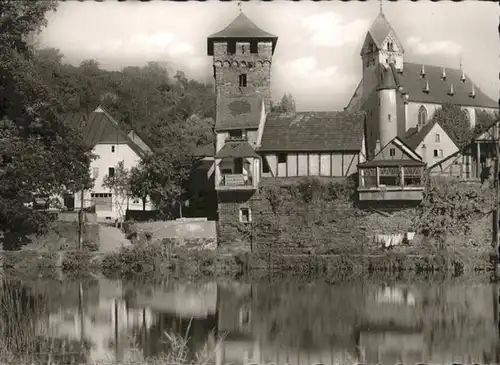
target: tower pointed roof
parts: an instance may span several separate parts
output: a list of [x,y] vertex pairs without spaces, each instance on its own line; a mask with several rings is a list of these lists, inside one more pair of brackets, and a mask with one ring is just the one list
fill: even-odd
[[[383,12],[381,11],[373,23],[368,32],[368,33],[372,38],[377,48],[381,48],[384,41],[391,32],[396,38],[396,34],[386,18]],[[402,51],[404,52],[403,47],[400,45]]]
[[212,55],[213,49],[212,42],[215,40],[231,39],[236,40],[263,39],[272,41],[274,50],[278,37],[261,29],[241,11],[240,14],[226,27],[222,30],[209,36],[208,38],[209,50],[209,55]]

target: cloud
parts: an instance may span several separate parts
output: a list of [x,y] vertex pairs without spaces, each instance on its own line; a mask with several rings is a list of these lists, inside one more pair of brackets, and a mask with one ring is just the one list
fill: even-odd
[[346,22],[337,14],[333,12],[327,12],[325,13],[313,15],[302,20],[302,24],[309,34],[310,34],[312,43],[317,46],[332,47],[339,47],[346,44],[354,44],[362,41],[362,37],[367,31],[369,24],[367,20],[362,19],[358,19],[351,22]]
[[318,67],[318,60],[314,57],[310,56],[296,59],[284,64],[280,69],[280,72],[284,72],[285,75],[288,75],[287,80],[292,86],[307,89],[334,83],[338,85],[339,79],[346,79],[345,75],[338,75],[338,66],[334,65],[326,67]]
[[450,41],[444,41],[424,42],[419,38],[415,37],[411,37],[407,40],[407,44],[413,49],[415,53],[420,54],[428,55],[429,54],[440,54],[455,55],[459,54],[462,50],[462,46],[460,44]]

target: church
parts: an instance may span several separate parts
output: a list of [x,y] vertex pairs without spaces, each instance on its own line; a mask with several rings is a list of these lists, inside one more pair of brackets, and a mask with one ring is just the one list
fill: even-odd
[[446,102],[460,105],[468,115],[471,127],[475,125],[477,111],[498,111],[498,104],[486,95],[460,70],[407,62],[404,58],[404,48],[382,11],[368,31],[361,50],[362,79],[344,111],[277,113],[271,112],[271,73],[274,52],[278,43],[278,37],[261,29],[242,12],[224,29],[208,37],[207,42],[208,55],[212,57],[216,94],[216,150],[203,156],[215,162],[210,170],[217,194],[219,222],[222,228],[227,223],[252,223],[252,199],[260,184],[275,179],[291,181],[308,176],[344,179],[353,175],[358,177],[359,185],[358,189],[360,201],[421,201],[423,192],[422,178],[426,167],[438,165],[450,156],[459,156],[473,174],[475,157],[460,150],[439,124],[430,123],[433,113]]

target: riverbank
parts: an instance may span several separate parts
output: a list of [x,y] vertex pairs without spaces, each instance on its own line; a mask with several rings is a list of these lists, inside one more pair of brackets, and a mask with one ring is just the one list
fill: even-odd
[[366,254],[330,255],[279,254],[271,252],[224,252],[216,250],[199,250],[173,249],[161,243],[152,243],[125,247],[118,251],[105,253],[99,252],[79,251],[41,252],[30,250],[1,252],[2,266],[2,274],[7,277],[23,278],[28,280],[41,278],[56,279],[71,277],[81,278],[101,274],[109,278],[128,278],[140,276],[166,276],[182,278],[213,277],[225,276],[232,277],[264,274],[274,276],[291,275],[307,277],[315,276],[341,280],[351,277],[361,277],[375,273],[389,274],[396,277],[400,275],[422,275],[432,272],[440,272],[454,276],[467,275],[478,272],[493,272],[494,265],[489,254],[481,254],[459,250],[442,250],[409,248],[404,251],[371,252]]

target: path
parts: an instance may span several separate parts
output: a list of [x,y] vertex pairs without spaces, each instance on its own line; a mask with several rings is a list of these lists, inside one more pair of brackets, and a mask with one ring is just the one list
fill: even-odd
[[126,238],[124,233],[120,229],[110,226],[99,224],[99,231],[100,247],[99,252],[111,252],[119,250],[122,245],[127,246],[131,245],[130,241]]

